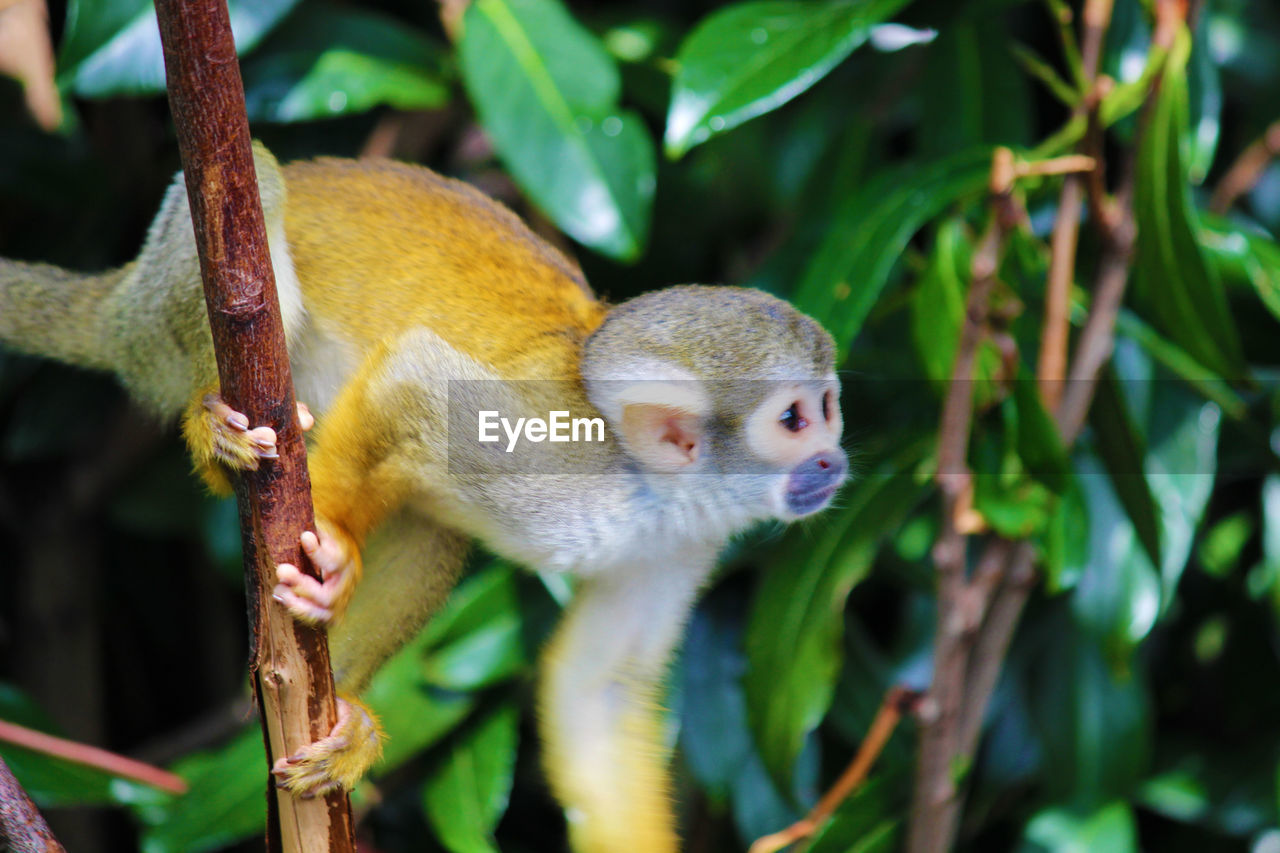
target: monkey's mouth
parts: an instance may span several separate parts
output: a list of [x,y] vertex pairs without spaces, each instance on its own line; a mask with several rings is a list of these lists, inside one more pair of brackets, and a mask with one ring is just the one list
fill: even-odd
[[839,488],[839,483],[835,483],[816,490],[795,491],[787,490],[785,494],[786,508],[797,517],[814,513],[824,508],[829,502]]

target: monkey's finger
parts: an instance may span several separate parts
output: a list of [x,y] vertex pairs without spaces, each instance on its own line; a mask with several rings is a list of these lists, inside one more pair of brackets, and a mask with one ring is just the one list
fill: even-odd
[[348,569],[350,562],[349,556],[339,541],[325,532],[322,525],[316,533],[305,530],[301,536],[300,545],[326,582],[337,578]]
[[315,419],[307,405],[301,402],[297,402],[297,415],[300,427],[305,432],[310,430],[315,425]]

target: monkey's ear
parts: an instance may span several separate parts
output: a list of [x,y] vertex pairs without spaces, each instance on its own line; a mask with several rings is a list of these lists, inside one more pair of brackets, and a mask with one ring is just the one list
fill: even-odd
[[652,470],[668,472],[683,470],[696,462],[701,454],[704,432],[703,420],[708,407],[696,383],[675,381],[648,381],[632,384],[622,389],[616,398],[622,412],[617,422],[623,442],[633,457]]

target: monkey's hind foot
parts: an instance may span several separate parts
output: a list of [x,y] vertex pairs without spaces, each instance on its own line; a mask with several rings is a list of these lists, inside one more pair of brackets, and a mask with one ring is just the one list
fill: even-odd
[[318,526],[319,535],[310,531],[302,532],[300,539],[301,547],[323,579],[318,581],[292,564],[284,563],[277,565],[277,584],[273,591],[274,599],[285,606],[296,619],[308,624],[330,624],[341,614],[354,591],[361,572],[358,553],[342,536],[334,534],[321,522]]
[[340,696],[337,701],[338,720],[329,735],[303,748],[293,755],[276,761],[272,771],[278,786],[304,798],[322,795],[339,788],[350,791],[381,756],[384,735],[373,713],[358,699]]

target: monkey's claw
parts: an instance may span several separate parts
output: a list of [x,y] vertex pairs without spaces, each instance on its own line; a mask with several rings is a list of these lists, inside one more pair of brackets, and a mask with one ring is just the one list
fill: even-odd
[[278,786],[304,798],[322,795],[339,788],[350,790],[380,756],[384,735],[372,712],[358,700],[339,697],[337,702],[338,719],[329,735],[303,748],[293,755],[276,761],[271,771]]
[[322,580],[316,580],[292,564],[282,563],[277,566],[277,585],[273,591],[273,597],[290,611],[296,619],[311,624],[328,624],[341,612],[353,591],[359,572],[352,554],[344,545],[341,539],[331,535],[320,525],[320,535],[306,530],[300,536],[301,547],[321,575]]

